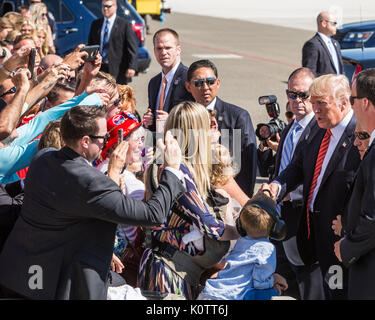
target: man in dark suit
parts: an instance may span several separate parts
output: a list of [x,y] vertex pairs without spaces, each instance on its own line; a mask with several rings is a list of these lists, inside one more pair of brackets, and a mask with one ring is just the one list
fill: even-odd
[[353,82],[351,100],[355,114],[362,129],[371,134],[369,147],[360,165],[356,178],[352,193],[343,222],[344,232],[344,237],[335,244],[335,252],[338,259],[343,262],[345,266],[349,268],[348,298],[353,299],[375,299],[375,283],[373,275],[375,267],[375,199],[374,195],[375,181],[375,149],[374,145],[375,137],[375,69],[368,69],[358,74]]
[[156,127],[156,121],[165,121],[169,113],[174,106],[183,101],[192,101],[194,100],[190,93],[186,90],[185,85],[187,71],[187,67],[183,65],[180,59],[181,49],[179,42],[179,37],[176,31],[172,29],[166,28],[157,31],[153,36],[154,52],[157,61],[162,68],[162,72],[153,77],[148,84],[148,98],[149,106],[148,111],[144,114],[145,124],[150,131],[155,131]]
[[115,78],[118,84],[127,84],[135,74],[137,67],[137,61],[138,49],[136,36],[132,28],[131,23],[116,15],[117,5],[117,0],[102,0],[102,12],[104,17],[93,21],[90,30],[88,41],[88,45],[100,45],[100,52],[103,58],[102,62],[101,71],[109,73]]
[[181,155],[181,151],[176,141],[168,131],[166,136],[165,163],[168,167],[163,172],[159,188],[148,202],[138,201],[124,196],[120,188],[120,174],[124,164],[128,145],[126,141],[119,144],[111,158],[107,177],[90,164],[97,159],[108,138],[105,111],[94,106],[78,106],[66,112],[61,122],[61,134],[67,146],[58,151],[50,148],[41,150],[34,158],[29,170],[24,192],[24,203],[19,217],[6,242],[0,257],[0,283],[6,293],[33,299],[106,299],[110,263],[112,256],[116,226],[120,223],[131,225],[159,225],[164,222],[172,204],[185,190],[178,177],[182,173],[178,171]]
[[235,179],[242,190],[250,197],[252,196],[256,178],[257,161],[256,144],[256,139],[250,115],[247,111],[237,106],[223,101],[217,97],[217,92],[220,86],[220,78],[219,80],[216,66],[210,60],[200,60],[195,62],[189,67],[187,75],[186,88],[192,95],[196,101],[204,106],[210,111],[216,110],[216,118],[218,125],[218,130],[221,132],[220,143],[228,148],[234,161],[238,166],[239,171]]
[[317,18],[317,23],[318,31],[315,36],[304,44],[302,51],[302,66],[309,68],[312,70],[316,77],[326,74],[343,74],[344,72],[343,64],[339,44],[336,40],[332,39],[332,36],[336,34],[337,26],[337,22],[336,18],[332,13],[326,12],[321,12]]
[[[302,213],[303,203],[303,186],[299,185],[296,189],[288,194],[280,203],[280,211],[282,219],[286,222],[287,228],[287,235],[282,244],[276,244],[277,252],[277,271],[282,275],[288,277],[289,264],[294,274],[290,279],[297,281],[300,298],[304,300],[324,300],[324,293],[321,273],[318,262],[311,265],[305,265],[299,255],[297,247],[296,238],[299,221]],[[315,77],[310,69],[301,67],[293,71],[289,77],[288,82],[287,96],[290,108],[296,118],[283,130],[275,156],[273,157],[274,171],[271,176],[271,180],[278,176],[287,166],[294,157],[296,148],[307,139],[312,139],[319,129],[313,113],[312,106],[309,95],[309,89]],[[258,165],[263,166],[261,159],[272,151],[270,148],[261,152],[258,148]],[[261,171],[267,171],[266,167]]]
[[[347,78],[342,75],[324,75],[314,80],[310,88],[310,97],[317,122],[320,128],[316,134],[298,147],[292,161],[270,186],[274,196],[281,200],[289,192],[302,183],[303,187],[303,209],[297,233],[297,245],[299,253],[304,263],[308,265],[319,261],[324,283],[325,294],[327,299],[345,299],[347,295],[347,276],[346,271],[335,256],[333,249],[333,245],[338,239],[331,230],[332,222],[338,213],[343,211],[350,195],[350,189],[360,162],[360,156],[357,148],[353,145],[356,120],[349,101],[350,89]],[[343,277],[337,287],[333,277],[338,265],[343,272]]]

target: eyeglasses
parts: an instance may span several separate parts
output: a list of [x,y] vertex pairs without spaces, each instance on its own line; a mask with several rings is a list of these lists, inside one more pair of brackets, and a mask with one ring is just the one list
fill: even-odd
[[204,79],[195,79],[194,82],[194,86],[197,87],[202,87],[204,84],[205,83],[209,86],[211,86],[216,83],[216,80],[218,79],[211,77]]
[[304,92],[297,92],[286,90],[286,93],[288,97],[289,98],[293,100],[296,100],[297,98],[298,97],[302,99],[303,100],[307,99],[310,96],[308,91]]
[[370,138],[370,135],[365,131],[359,131],[354,133],[355,137],[359,139],[360,140],[366,140]]
[[107,8],[108,9],[112,7],[114,5],[102,5],[103,10],[105,8]]
[[41,16],[43,17],[47,17],[47,13],[42,13]]
[[327,22],[332,26],[337,26],[337,22],[335,21],[323,20]]
[[17,89],[15,86],[13,87],[7,91],[0,95],[0,99],[1,98],[6,95],[11,94],[12,94],[16,93]]
[[110,102],[109,105],[113,105],[113,106],[117,107],[121,101],[121,97],[119,97],[119,98],[114,101],[115,102]]
[[350,96],[349,99],[352,106],[354,105],[355,101],[355,99],[362,99],[366,97],[352,96]]
[[104,145],[103,148],[104,148],[105,145],[108,141],[110,137],[110,135],[111,134],[107,133],[103,136],[93,135],[88,135],[89,137],[93,139],[97,139],[102,138],[103,140]]

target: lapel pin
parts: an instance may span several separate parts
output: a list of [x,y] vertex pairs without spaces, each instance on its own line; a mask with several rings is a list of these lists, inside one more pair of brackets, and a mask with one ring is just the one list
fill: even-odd
[[174,81],[174,85],[178,85],[178,84],[180,80],[181,79],[177,79]]
[[347,144],[345,143],[347,142],[345,142],[341,145],[345,148]]

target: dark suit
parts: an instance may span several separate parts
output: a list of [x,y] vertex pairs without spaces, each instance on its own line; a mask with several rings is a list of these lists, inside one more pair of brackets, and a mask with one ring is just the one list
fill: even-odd
[[[353,144],[355,138],[354,130],[357,123],[354,114],[346,127],[329,161],[317,194],[314,203],[314,212],[310,214],[310,239],[307,235],[307,216],[306,211],[307,202],[319,149],[326,130],[320,128],[312,139],[309,138],[295,150],[295,156],[289,165],[275,180],[279,182],[282,186],[279,199],[281,199],[298,185],[303,183],[303,209],[297,233],[297,243],[300,256],[307,266],[319,260],[323,278],[327,279],[327,272],[332,265],[341,265],[335,256],[333,249],[334,244],[339,238],[335,236],[331,227],[333,221],[337,215],[344,212],[346,203],[349,198],[351,186],[353,182],[355,174],[360,162],[360,158],[358,150]],[[331,290],[325,292],[332,298],[344,298],[346,290]]]
[[[25,186],[25,196],[21,214],[8,238],[0,258],[0,284],[9,289],[23,296],[34,299],[106,299],[109,268],[113,250],[115,230],[118,223],[130,225],[158,225],[163,223],[171,205],[185,190],[176,176],[169,172],[164,172],[159,189],[148,202],[144,203],[124,196],[116,184],[97,169],[89,165],[86,160],[67,146],[59,151],[52,149],[41,150],[35,157],[31,164]],[[29,268],[34,265],[41,266],[43,273],[43,289],[30,289],[29,284],[30,277]]]
[[[227,103],[216,97],[215,109],[216,111],[216,119],[218,123],[218,128],[221,133],[220,142],[222,144],[228,148],[237,165],[241,159],[241,165],[240,170],[235,179],[242,190],[250,197],[252,196],[255,184],[256,178],[257,163],[256,142],[255,132],[253,126],[250,115],[246,110],[232,104]],[[240,138],[240,140],[234,139],[234,136]],[[234,131],[234,129],[239,129],[240,131]]]
[[338,42],[332,38],[331,39],[336,51],[338,59],[339,68],[339,72],[337,72],[333,61],[329,51],[325,43],[317,32],[316,35],[305,43],[302,50],[302,66],[309,68],[312,70],[316,77],[326,74],[344,74],[344,69],[340,50],[340,46]]
[[363,160],[357,173],[356,179],[346,213],[346,218],[343,222],[344,229],[346,234],[344,239],[341,243],[340,251],[343,263],[349,268],[349,274],[348,297],[351,299],[375,299],[375,280],[374,276],[375,264],[375,212],[374,208],[375,204],[375,196],[374,192],[375,188],[375,148],[373,143],[370,150]]
[[[136,36],[130,23],[124,19],[118,16],[116,16],[109,38],[107,53],[109,62],[107,66],[108,70],[102,70],[109,72],[116,80],[118,84],[125,84],[130,80],[124,77],[127,69],[132,69],[137,70],[137,64],[138,48]],[[100,18],[92,22],[88,40],[88,45],[100,45],[101,37],[101,31],[104,18]]]
[[[299,288],[299,292],[301,299],[305,300],[318,299],[324,299],[324,295],[322,283],[322,278],[319,264],[307,265],[297,265],[293,263],[299,258],[294,256],[296,247],[295,240],[302,211],[303,195],[303,186],[299,185],[294,191],[294,196],[293,201],[284,201],[281,207],[281,217],[286,222],[287,228],[287,234],[283,244],[276,243],[277,255],[277,269],[275,271],[292,279],[287,279],[289,284],[296,280]],[[288,134],[294,123],[293,120],[281,133],[279,145],[276,153],[273,159],[274,165],[271,180],[275,178],[279,173],[285,139],[288,137]],[[319,130],[315,117],[313,117],[303,131],[297,143],[296,148],[308,138],[312,139]],[[262,152],[258,149],[258,164],[264,172],[267,168],[259,160],[259,155],[262,156]],[[289,269],[290,267],[293,271],[292,275]],[[269,149],[264,153],[269,153]],[[296,155],[294,153],[292,159]]]
[[[195,101],[191,94],[187,91],[185,87],[185,83],[187,80],[187,74],[188,68],[180,62],[180,63],[174,75],[173,79],[166,96],[164,100],[163,110],[169,113],[175,105],[183,101]],[[154,120],[152,125],[148,129],[155,132],[155,127],[156,111],[158,108],[158,103],[157,99],[161,84],[162,78],[162,73],[160,72],[149,81],[148,88],[148,98],[149,108],[153,111],[154,115]]]

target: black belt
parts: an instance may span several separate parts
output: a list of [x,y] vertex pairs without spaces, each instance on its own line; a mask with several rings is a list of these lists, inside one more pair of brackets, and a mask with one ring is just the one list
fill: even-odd
[[293,207],[294,208],[302,207],[303,205],[303,201],[302,199],[300,200],[288,201],[284,201],[283,200],[282,205],[288,205]]

